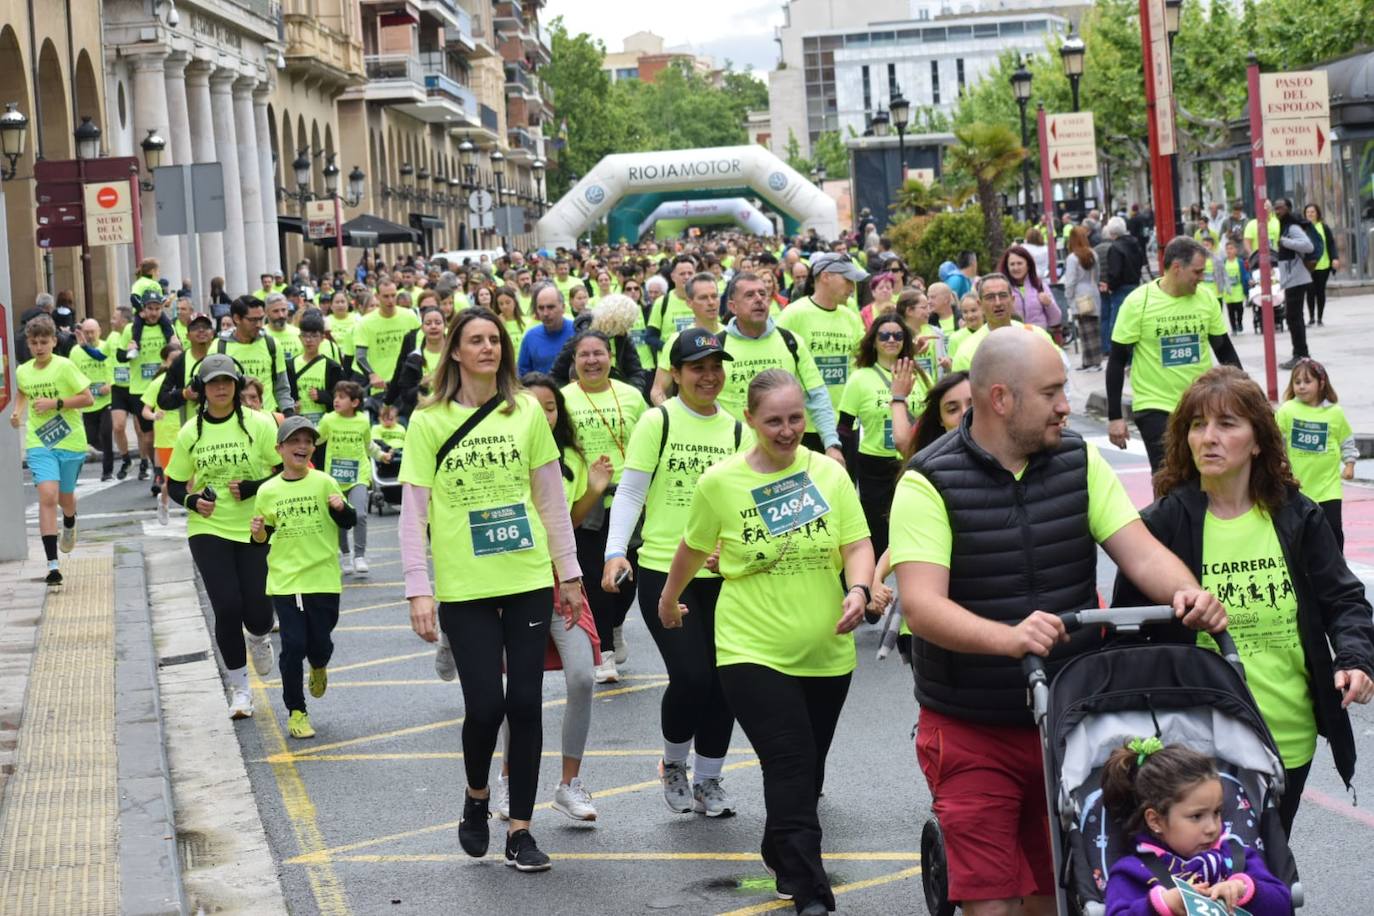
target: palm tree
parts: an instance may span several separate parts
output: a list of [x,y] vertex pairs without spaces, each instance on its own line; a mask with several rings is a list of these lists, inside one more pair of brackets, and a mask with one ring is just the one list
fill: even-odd
[[972,179],[983,215],[990,256],[993,262],[1000,259],[1005,243],[1002,215],[997,205],[997,194],[1014,176],[1027,152],[1010,129],[1001,125],[978,122],[955,129],[954,133],[958,143],[946,153],[945,163],[950,171],[962,173]]

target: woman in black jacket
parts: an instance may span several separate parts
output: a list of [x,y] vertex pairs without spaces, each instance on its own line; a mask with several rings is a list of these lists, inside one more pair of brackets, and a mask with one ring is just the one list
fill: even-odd
[[[1204,586],[1227,606],[1230,629],[1246,666],[1248,684],[1276,741],[1288,777],[1279,810],[1285,832],[1290,832],[1320,733],[1328,739],[1339,774],[1349,789],[1357,753],[1347,707],[1353,702],[1368,703],[1374,694],[1374,623],[1363,583],[1350,571],[1319,506],[1299,493],[1272,410],[1261,388],[1238,368],[1219,366],[1199,377],[1184,395],[1168,422],[1165,464],[1154,479],[1158,500],[1141,514],[1152,533],[1186,563]],[[1113,603],[1120,606],[1147,603],[1128,581],[1118,575]]]
[[1307,325],[1322,325],[1326,300],[1326,287],[1331,272],[1339,270],[1339,256],[1334,236],[1329,226],[1325,225],[1321,208],[1316,203],[1309,203],[1304,209],[1304,217],[1323,238],[1324,248],[1323,256],[1317,260],[1316,265],[1311,271],[1313,280],[1306,293],[1306,302],[1309,315]]

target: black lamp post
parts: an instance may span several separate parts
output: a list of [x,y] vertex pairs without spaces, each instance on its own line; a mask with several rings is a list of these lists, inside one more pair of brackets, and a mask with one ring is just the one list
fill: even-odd
[[348,195],[345,199],[345,203],[352,208],[358,206],[364,196],[365,188],[365,174],[356,164],[348,175]]
[[538,213],[542,217],[544,210],[544,187],[543,183],[546,164],[543,159],[536,159],[531,166],[533,176],[535,183],[535,193]]
[[161,165],[162,159],[166,146],[166,140],[159,135],[155,130],[150,128],[140,146],[143,151],[146,168],[150,177],[139,182],[140,189],[146,192],[155,190],[151,178],[153,171]]
[[[1072,112],[1079,112],[1080,106],[1079,87],[1084,68],[1085,45],[1081,37],[1071,32],[1059,49],[1064,72],[1070,83],[1072,96]],[[1080,202],[1084,200],[1084,182],[1081,176],[1076,179],[1076,195]]]
[[85,160],[100,158],[100,141],[101,133],[100,129],[89,116],[82,116],[81,123],[73,133],[76,147],[77,158]]
[[[496,189],[496,206],[498,211],[503,207],[504,169],[505,157],[499,148],[493,150],[489,157],[491,162]],[[503,250],[506,246],[506,238],[499,225],[497,229]]]
[[905,179],[904,135],[908,127],[910,115],[910,102],[904,98],[899,88],[894,86],[892,94],[889,100],[889,109],[892,127],[896,130],[898,138],[899,162],[899,184],[904,185]]
[[6,103],[6,110],[0,117],[0,151],[8,162],[8,166],[0,170],[0,179],[7,181],[15,177],[18,160],[23,156],[26,145],[28,125],[28,118],[18,110],[17,103]]
[[[1010,81],[1020,113],[1021,141],[1023,146],[1028,148],[1029,139],[1026,116],[1026,108],[1031,95],[1032,85],[1032,76],[1022,60],[1011,76]],[[1023,203],[1021,216],[1023,220],[1029,220],[1031,212],[1031,184],[1029,159],[1025,156],[1022,161],[1022,185]]]

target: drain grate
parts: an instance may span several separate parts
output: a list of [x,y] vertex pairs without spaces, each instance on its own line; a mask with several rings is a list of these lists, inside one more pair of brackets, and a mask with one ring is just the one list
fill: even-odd
[[162,668],[185,664],[205,660],[208,658],[208,651],[200,651],[198,652],[172,656],[159,660],[158,667]]

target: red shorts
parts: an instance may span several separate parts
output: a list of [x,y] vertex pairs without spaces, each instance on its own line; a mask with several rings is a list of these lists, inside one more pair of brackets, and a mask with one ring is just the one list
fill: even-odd
[[921,709],[916,740],[916,755],[933,797],[933,811],[941,824],[946,850],[950,901],[1004,900],[1033,895],[1054,896],[1055,889],[1039,732],[1035,728],[981,725]]

